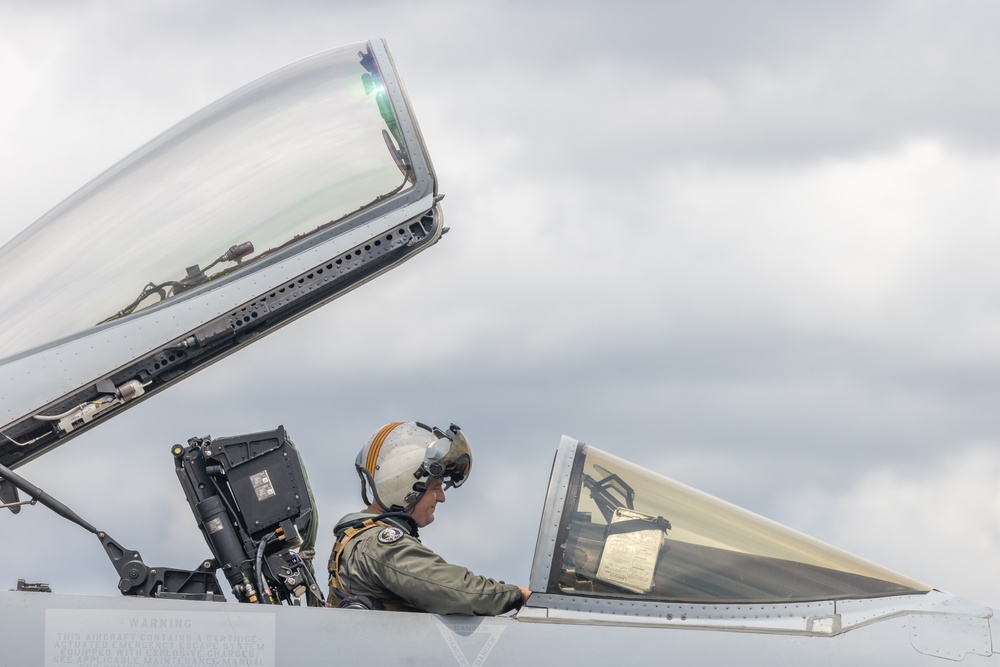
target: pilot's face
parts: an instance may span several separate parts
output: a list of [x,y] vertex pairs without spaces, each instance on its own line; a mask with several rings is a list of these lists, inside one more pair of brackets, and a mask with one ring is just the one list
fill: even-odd
[[434,521],[434,515],[436,504],[445,502],[445,496],[441,478],[432,478],[428,485],[427,490],[409,513],[417,523],[418,527],[425,527]]

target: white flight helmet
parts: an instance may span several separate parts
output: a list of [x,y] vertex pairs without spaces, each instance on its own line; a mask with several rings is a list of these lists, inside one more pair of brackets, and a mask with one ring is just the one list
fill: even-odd
[[356,469],[362,481],[362,498],[368,506],[374,503],[368,497],[367,488],[371,488],[375,503],[385,511],[409,511],[425,493],[430,478],[441,478],[446,488],[461,486],[468,477],[472,463],[471,450],[468,441],[457,426],[452,423],[447,431],[410,421],[387,424],[370,436],[356,458]]

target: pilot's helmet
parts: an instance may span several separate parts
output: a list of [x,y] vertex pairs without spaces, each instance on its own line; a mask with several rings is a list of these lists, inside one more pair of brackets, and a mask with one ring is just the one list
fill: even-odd
[[366,489],[371,488],[375,503],[385,511],[409,511],[423,496],[432,477],[441,478],[445,489],[462,485],[469,476],[472,460],[470,444],[458,426],[453,424],[446,430],[411,421],[388,423],[370,436],[356,458],[356,469],[362,481],[362,497],[365,503],[372,505]]

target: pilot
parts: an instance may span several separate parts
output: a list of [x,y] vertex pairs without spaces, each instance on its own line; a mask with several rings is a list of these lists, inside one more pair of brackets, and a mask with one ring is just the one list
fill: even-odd
[[336,541],[329,560],[330,583],[329,606],[430,612],[440,614],[498,615],[520,607],[530,593],[529,589],[475,575],[464,567],[448,563],[420,542],[417,531],[433,522],[437,504],[445,501],[445,490],[460,486],[468,479],[472,461],[468,439],[454,423],[445,431],[415,422],[395,422],[386,425],[371,435],[358,455],[355,465],[362,482],[362,499],[369,506],[361,512],[345,515],[335,528]]

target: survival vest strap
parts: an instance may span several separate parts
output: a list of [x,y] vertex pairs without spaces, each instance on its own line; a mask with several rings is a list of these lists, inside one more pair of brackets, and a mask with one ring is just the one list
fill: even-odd
[[339,574],[339,568],[340,560],[344,550],[349,542],[358,535],[376,527],[389,528],[390,524],[380,521],[377,517],[349,523],[343,531],[338,531],[336,540],[329,564],[330,582],[331,589],[343,600],[349,598],[350,594],[344,586]]
[[392,511],[375,516],[341,523],[334,528],[336,542],[328,564],[330,589],[332,595],[340,599],[338,607],[404,611],[419,611],[401,600],[373,598],[369,596],[356,596],[349,593],[344,586],[339,574],[340,558],[350,540],[362,533],[376,527],[389,528],[397,528],[383,520],[391,519],[405,526],[410,536],[417,538],[420,531],[415,520],[409,515],[403,512]]

